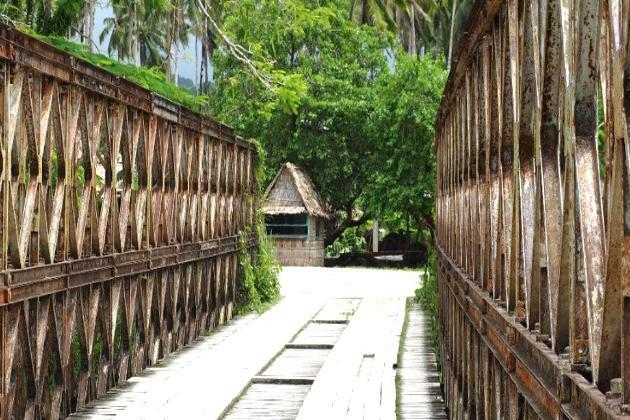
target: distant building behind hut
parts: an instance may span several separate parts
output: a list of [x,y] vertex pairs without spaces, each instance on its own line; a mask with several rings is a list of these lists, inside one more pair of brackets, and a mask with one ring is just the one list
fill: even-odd
[[298,167],[290,163],[285,163],[280,169],[276,176],[266,191],[267,202],[264,209],[267,233],[273,237],[279,262],[284,266],[323,266],[325,253],[324,246],[324,222],[332,217],[325,207],[309,176]]

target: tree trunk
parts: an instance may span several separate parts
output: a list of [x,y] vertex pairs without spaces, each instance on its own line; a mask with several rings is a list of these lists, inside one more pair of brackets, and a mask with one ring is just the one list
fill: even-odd
[[172,82],[177,86],[178,86],[179,72],[179,64],[178,60],[179,52],[179,48],[178,43],[176,43],[175,48],[176,54],[175,52],[174,59],[174,65],[173,78]]
[[378,219],[374,219],[373,223],[372,234],[372,252],[376,253],[379,252],[379,226]]
[[166,56],[164,60],[164,72],[167,80],[172,81],[173,64],[172,60],[173,54],[173,45],[175,36],[176,18],[176,5],[174,4],[174,9],[169,12],[167,20],[167,35],[165,53],[166,51]]
[[44,16],[46,19],[46,21],[50,21],[52,17],[52,0],[44,0],[43,5],[43,12]]
[[451,70],[450,69],[452,63],[454,36],[454,31],[456,16],[457,0],[452,0],[453,2],[451,16],[451,25],[450,30],[449,41],[448,54],[447,69]]
[[140,65],[139,60],[138,39],[139,37],[138,24],[137,1],[133,1],[131,9],[130,18],[131,32],[129,38],[129,46],[130,62],[138,67]]
[[415,6],[413,1],[410,1],[410,11],[409,13],[410,25],[408,37],[409,40],[408,45],[408,49],[409,49],[408,53],[414,56],[417,56],[416,37]]
[[84,5],[83,16],[83,37],[82,42],[87,45],[88,51],[92,52],[93,48],[93,40],[94,20],[94,16],[95,0],[86,0]]
[[362,3],[362,7],[361,24],[368,24],[369,11],[368,8],[368,0],[363,0]]
[[364,214],[361,218],[357,219],[346,218],[339,226],[333,229],[331,233],[326,235],[325,240],[325,246],[331,245],[333,243],[344,233],[346,229],[353,227],[359,226],[366,222],[369,218],[368,214]]

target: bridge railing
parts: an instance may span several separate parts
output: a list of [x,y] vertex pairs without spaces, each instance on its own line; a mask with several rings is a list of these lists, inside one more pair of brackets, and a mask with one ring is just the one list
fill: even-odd
[[255,146],[235,136],[231,129],[19,32],[0,25],[0,204],[2,252],[0,266],[0,410],[1,418],[57,418],[73,412],[171,352],[185,346],[202,333],[232,317],[240,248],[238,233],[253,223]]
[[461,40],[459,59],[452,70],[437,120],[437,208],[441,341],[446,396],[453,418],[586,418],[619,418],[630,415],[630,142],[628,138],[630,111],[630,54],[628,50],[629,2],[621,0],[511,0],[503,1],[476,1]]

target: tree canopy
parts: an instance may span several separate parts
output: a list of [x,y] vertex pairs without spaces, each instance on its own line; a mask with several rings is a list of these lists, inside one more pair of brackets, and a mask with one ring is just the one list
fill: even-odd
[[[324,199],[338,216],[336,225],[330,226],[327,242],[331,242],[347,228],[360,225],[370,218],[389,220],[394,225],[414,223],[417,229],[432,226],[434,174],[433,126],[447,72],[448,51],[452,53],[455,35],[469,9],[470,0],[121,0],[105,0],[112,8],[112,16],[105,18],[103,34],[93,34],[95,0],[10,0],[0,6],[0,18],[20,21],[36,32],[86,41],[84,48],[61,37],[47,37],[53,44],[195,109],[208,112],[234,127],[240,135],[258,140],[267,154],[267,182],[285,160],[299,165],[310,174]],[[199,39],[202,49],[197,96],[177,88],[163,79],[177,80],[177,51],[190,35]],[[94,36],[108,41],[108,57],[89,52]]]
[[283,162],[290,161],[302,167],[310,174],[324,199],[339,216],[338,224],[327,237],[331,242],[348,227],[357,225],[371,217],[382,217],[393,212],[418,221],[431,220],[434,177],[433,124],[446,76],[442,59],[428,55],[418,58],[406,55],[391,34],[367,25],[357,25],[348,19],[344,1],[305,1],[261,2],[246,0],[231,5],[225,12],[224,28],[234,41],[249,48],[255,60],[273,64],[273,71],[281,73],[287,82],[274,92],[262,87],[232,55],[224,51],[216,52],[214,62],[216,83],[209,96],[212,113],[231,124],[245,136],[258,139],[267,151],[268,180]]

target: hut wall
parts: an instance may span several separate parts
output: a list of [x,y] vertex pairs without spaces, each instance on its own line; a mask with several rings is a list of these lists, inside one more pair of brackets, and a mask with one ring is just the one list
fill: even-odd
[[[310,233],[308,237],[299,238],[279,237],[273,237],[277,256],[279,261],[282,266],[323,266],[325,253],[324,244],[324,230],[322,222],[318,223],[316,217],[311,217],[310,224]],[[318,237],[316,228],[320,228],[320,233]]]

